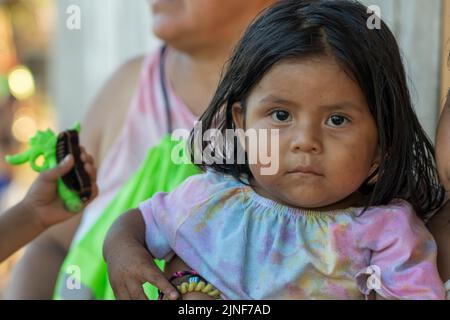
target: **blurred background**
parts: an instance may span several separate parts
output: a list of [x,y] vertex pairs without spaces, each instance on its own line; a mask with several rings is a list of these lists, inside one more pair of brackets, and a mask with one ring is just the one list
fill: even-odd
[[[26,166],[10,167],[3,161],[4,155],[17,152],[25,148],[28,140],[39,129],[63,130],[71,126],[82,118],[99,89],[111,73],[128,59],[150,52],[158,46],[159,42],[151,33],[151,14],[146,0],[0,0],[0,213],[21,199],[36,175]],[[444,101],[445,94],[450,86],[450,72],[447,59],[450,48],[450,0],[364,0],[365,5],[379,5],[382,16],[396,34],[402,49],[414,102],[420,119],[427,132],[433,139],[439,113]],[[0,295],[7,280],[10,269],[21,253],[20,252],[0,266]]]

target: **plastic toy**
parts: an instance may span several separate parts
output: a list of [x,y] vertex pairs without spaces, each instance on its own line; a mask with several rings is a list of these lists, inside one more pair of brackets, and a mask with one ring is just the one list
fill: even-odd
[[[15,155],[10,155],[5,158],[8,163],[12,165],[19,165],[28,162],[33,170],[39,173],[56,167],[68,154],[73,154],[76,163],[70,172],[58,180],[57,188],[59,196],[63,201],[67,209],[71,212],[78,212],[82,209],[83,203],[89,199],[91,194],[91,185],[89,176],[84,169],[80,156],[80,152],[78,136],[80,129],[80,125],[78,122],[73,129],[62,132],[57,136],[52,130],[48,129],[45,131],[38,131],[29,141],[29,148],[23,152]],[[42,165],[36,162],[42,158]]]

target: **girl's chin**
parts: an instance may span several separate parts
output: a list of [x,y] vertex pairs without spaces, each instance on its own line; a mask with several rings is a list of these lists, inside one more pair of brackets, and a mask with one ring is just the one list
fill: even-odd
[[315,211],[326,211],[327,206],[331,205],[323,199],[315,199],[315,198],[317,194],[310,196],[312,197],[307,197],[304,193],[302,196],[292,196],[288,198],[290,199],[285,199],[281,201],[277,201],[287,206],[300,209]]

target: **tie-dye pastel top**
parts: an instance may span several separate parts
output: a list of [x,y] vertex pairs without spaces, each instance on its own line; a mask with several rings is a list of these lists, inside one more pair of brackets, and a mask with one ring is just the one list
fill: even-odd
[[146,243],[154,258],[170,260],[175,254],[221,291],[224,299],[364,299],[372,289],[386,299],[445,299],[445,291],[436,266],[436,255],[437,249],[434,239],[406,201],[396,200],[389,205],[370,208],[362,214],[362,207],[329,212],[318,212],[285,206],[258,195],[252,188],[230,176],[212,172],[207,172],[189,178],[171,193],[159,193],[139,206],[146,225]]

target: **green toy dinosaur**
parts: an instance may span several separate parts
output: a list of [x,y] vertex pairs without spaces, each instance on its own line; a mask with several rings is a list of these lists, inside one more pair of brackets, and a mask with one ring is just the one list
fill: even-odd
[[[50,170],[58,165],[57,161],[56,150],[58,137],[52,130],[48,129],[45,131],[38,131],[29,141],[29,148],[24,152],[14,155],[9,155],[5,157],[6,162],[12,165],[19,165],[28,162],[33,170],[39,173],[43,171]],[[60,179],[59,177],[57,185],[58,194],[63,201],[67,209],[71,212],[79,212],[82,208],[83,203],[77,193],[66,186],[61,177]],[[80,124],[78,123],[71,129],[79,133],[80,131]],[[41,165],[37,164],[36,162],[39,158],[43,158],[43,164]]]

